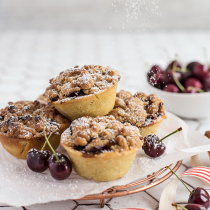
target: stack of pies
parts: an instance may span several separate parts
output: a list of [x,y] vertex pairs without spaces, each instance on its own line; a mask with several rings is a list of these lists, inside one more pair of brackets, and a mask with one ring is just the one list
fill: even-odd
[[35,101],[21,101],[14,103],[10,102],[8,106],[0,110],[0,140],[4,148],[15,157],[25,159],[28,151],[32,148],[41,149],[44,143],[43,127],[46,126],[47,135],[54,132],[50,139],[52,146],[56,149],[60,142],[68,153],[74,169],[80,176],[98,181],[110,181],[124,176],[128,171],[132,164],[136,154],[143,144],[143,137],[151,133],[156,133],[162,121],[166,117],[163,103],[161,99],[154,95],[147,95],[143,93],[137,93],[133,96],[130,92],[121,90],[120,92],[116,93],[120,75],[118,71],[109,67],[105,67],[94,65],[86,65],[82,67],[76,66],[60,73],[57,77],[50,80],[50,85],[42,95]]

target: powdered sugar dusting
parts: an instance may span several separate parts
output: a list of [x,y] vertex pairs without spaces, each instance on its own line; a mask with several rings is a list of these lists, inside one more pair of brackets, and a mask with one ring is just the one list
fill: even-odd
[[51,85],[46,89],[45,95],[48,101],[52,101],[63,100],[67,98],[69,99],[77,97],[80,97],[97,93],[108,88],[109,87],[114,85],[120,80],[120,76],[118,71],[113,69],[110,67],[105,67],[94,65],[86,65],[82,67],[76,66],[75,68],[69,69],[60,73],[57,77],[50,80]]
[[[122,17],[123,22],[122,25],[122,29],[129,28],[135,28],[135,31],[142,29],[144,31],[150,31],[154,30],[154,27],[157,22],[156,22],[161,15],[159,11],[159,5],[158,7],[159,0],[146,1],[144,0],[113,0],[112,6],[115,8],[115,12],[120,13]],[[132,30],[129,31],[132,32]]]
[[137,93],[133,96],[130,92],[122,90],[117,93],[116,98],[114,109],[109,113],[109,115],[113,115],[116,119],[123,123],[127,122],[140,128],[140,127],[144,127],[149,125],[155,123],[156,121],[159,117],[163,117],[165,114],[162,100],[157,97],[157,96],[152,94],[150,95],[145,95],[147,94],[141,92]]
[[100,117],[93,118],[89,117],[84,117],[74,120],[71,125],[69,131],[65,131],[61,138],[61,143],[71,147],[80,151],[89,152],[94,152],[114,151],[118,152],[125,151],[136,148],[140,148],[142,145],[141,137],[138,128],[131,126],[128,122],[127,124],[123,124],[118,121],[112,116],[104,116]]
[[68,125],[69,121],[65,117],[58,113],[56,109],[44,103],[42,103],[36,100],[37,101],[19,101],[15,103],[10,102],[8,106],[0,110],[0,132],[6,136],[16,138],[22,138],[26,139],[39,138],[43,137],[43,128],[45,125],[46,129],[47,135],[57,130],[59,131]]

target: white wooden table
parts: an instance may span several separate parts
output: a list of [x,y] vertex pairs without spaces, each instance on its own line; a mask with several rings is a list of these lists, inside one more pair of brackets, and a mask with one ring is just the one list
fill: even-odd
[[[76,65],[92,64],[109,65],[117,69],[121,72],[122,78],[119,85],[119,89],[142,91],[147,91],[145,84],[145,73],[152,64],[156,62],[164,66],[168,62],[178,53],[181,61],[186,62],[196,60],[204,61],[203,52],[203,46],[210,52],[210,44],[209,39],[210,35],[210,31],[205,31],[195,32],[191,31],[187,32],[162,32],[150,34],[125,34],[116,33],[90,32],[46,31],[1,31],[0,37],[0,107],[5,107],[8,101],[27,100],[33,100],[43,92],[48,85],[48,80],[56,75],[61,71]],[[114,209],[114,210],[125,207],[140,207],[152,210],[157,210],[161,193],[168,181],[168,180],[163,183],[147,191],[119,198],[109,199],[104,208],[105,210]],[[99,209],[99,201],[62,201],[39,205],[17,208],[18,209],[24,209],[35,210],[39,209],[48,210],[66,209],[70,210]],[[184,120],[188,125],[197,130],[203,134],[206,130],[210,130],[210,119],[208,120]],[[188,199],[188,191],[180,184],[177,192],[177,202],[183,203]],[[182,165],[178,171],[178,175],[190,167],[190,158],[184,160]],[[194,187],[203,186],[201,182],[190,177],[185,180]],[[5,204],[0,204],[0,209],[11,210],[16,209]]]

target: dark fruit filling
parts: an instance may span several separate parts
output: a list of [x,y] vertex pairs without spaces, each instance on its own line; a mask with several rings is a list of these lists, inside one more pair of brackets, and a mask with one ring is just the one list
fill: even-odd
[[76,146],[75,144],[74,149],[81,152],[86,155],[89,154],[97,154],[101,153],[105,151],[108,152],[106,151],[111,151],[111,146],[115,145],[116,143],[114,139],[112,140],[111,140],[107,143],[109,144],[103,145],[94,146],[92,147],[87,149],[85,146]]
[[80,91],[76,91],[72,93],[71,93],[69,97],[71,98],[75,98],[80,96],[84,96],[85,95],[81,89]]
[[56,101],[60,98],[58,96],[54,97],[50,96],[50,100],[52,101]]

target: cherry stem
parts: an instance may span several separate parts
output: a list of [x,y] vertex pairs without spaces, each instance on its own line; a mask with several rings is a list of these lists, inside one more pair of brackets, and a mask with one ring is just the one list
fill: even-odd
[[168,137],[180,131],[182,131],[182,127],[179,128],[173,132],[159,140],[158,143],[159,143]]
[[175,72],[173,72],[173,78],[176,84],[180,89],[183,93],[185,90],[185,89],[178,79],[177,78],[175,74]]
[[188,68],[185,68],[185,71],[183,72],[190,72],[192,71]]
[[[54,131],[47,137],[48,139],[49,140],[53,133],[54,135],[54,133],[58,131],[56,130]],[[41,151],[44,150],[45,147],[47,143],[47,141],[45,141],[45,142],[41,150]]]
[[175,208],[179,207],[183,209],[184,210],[188,210],[186,208],[178,204],[174,203],[171,205],[177,207]]
[[187,186],[181,178],[180,180],[180,178],[169,166],[165,167],[168,168],[179,180],[179,181],[183,182],[182,183],[187,189],[190,193],[191,195],[192,193],[192,192]]
[[173,72],[178,71],[179,71],[180,73],[181,69],[177,67],[177,61],[175,59],[172,69]]
[[48,144],[50,148],[54,154],[57,160],[57,161],[61,161],[60,160],[57,154],[51,145],[46,135],[45,129],[45,125],[43,128],[44,134],[46,141]]
[[175,71],[176,69],[177,63],[176,59],[173,64],[172,71]]
[[187,90],[191,90],[194,89],[201,93],[202,92],[204,92],[202,89],[191,86],[190,85],[187,89]]

